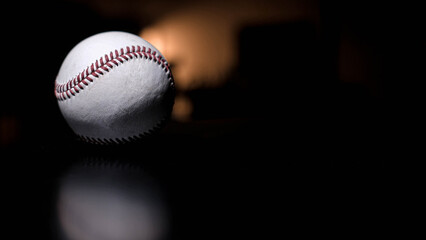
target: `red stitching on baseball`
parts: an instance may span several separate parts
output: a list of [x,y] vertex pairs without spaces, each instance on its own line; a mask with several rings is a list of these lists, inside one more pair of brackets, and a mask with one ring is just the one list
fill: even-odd
[[144,139],[144,138],[152,135],[157,131],[163,127],[168,119],[169,116],[167,116],[163,118],[152,128],[142,133],[124,138],[100,138],[90,137],[82,135],[77,134],[78,137],[85,142],[95,144],[101,145],[116,144],[123,144],[127,143],[136,142]]
[[71,98],[81,91],[92,82],[99,77],[120,64],[135,58],[143,58],[151,60],[161,66],[172,84],[174,83],[173,77],[170,71],[170,67],[168,63],[161,55],[157,55],[157,52],[143,46],[125,46],[127,47],[114,50],[97,60],[79,73],[73,78],[67,82],[59,85],[55,80],[55,95],[58,100],[61,101]]

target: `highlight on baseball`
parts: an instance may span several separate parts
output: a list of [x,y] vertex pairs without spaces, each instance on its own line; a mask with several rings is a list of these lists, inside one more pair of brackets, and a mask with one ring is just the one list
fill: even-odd
[[165,123],[169,118],[174,104],[175,90],[173,76],[168,62],[155,47],[137,35],[124,32],[104,32],[89,37],[80,42],[68,53],[61,66],[55,82],[55,95],[61,112],[71,129],[84,141],[97,144],[110,144],[131,142],[156,133]]

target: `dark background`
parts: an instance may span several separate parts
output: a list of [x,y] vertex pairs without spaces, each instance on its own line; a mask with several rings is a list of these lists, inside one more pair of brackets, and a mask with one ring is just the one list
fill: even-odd
[[[126,146],[91,146],[78,141],[62,117],[53,94],[54,81],[62,61],[73,46],[90,35],[109,30],[119,30],[137,34],[151,20],[137,21],[131,17],[106,16],[82,1],[53,1],[49,2],[6,3],[2,8],[3,48],[0,115],[1,119],[2,199],[7,229],[15,239],[30,237],[55,239],[55,196],[59,177],[66,169],[77,161],[88,159],[129,162],[139,165],[158,179],[167,194],[173,215],[171,239],[270,238],[278,234],[285,236],[362,236],[371,231],[374,236],[399,233],[398,214],[395,191],[405,188],[401,171],[394,168],[415,157],[413,151],[423,146],[417,141],[423,97],[422,88],[425,43],[423,19],[418,6],[403,2],[387,2],[351,1],[344,3],[320,1],[318,5],[320,33],[311,22],[301,20],[243,26],[238,34],[238,63],[225,85],[215,88],[202,88],[185,92],[195,105],[190,121],[171,120],[158,134],[142,142]],[[364,75],[360,73],[358,81],[346,82],[339,78],[339,54],[342,32],[349,32],[367,53],[360,60],[360,66],[370,66]],[[273,52],[259,47],[254,55],[268,60],[253,62],[253,44],[273,46]],[[262,84],[256,83],[257,79],[263,79]]]

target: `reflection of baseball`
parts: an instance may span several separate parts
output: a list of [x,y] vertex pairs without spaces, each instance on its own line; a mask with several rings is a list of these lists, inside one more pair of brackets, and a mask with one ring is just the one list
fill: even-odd
[[88,142],[99,143],[118,143],[131,141],[146,136],[159,128],[170,115],[174,100],[174,83],[169,64],[154,46],[138,36],[123,32],[105,32],[90,37],[77,44],[69,53],[62,64],[55,82],[55,94],[61,111],[66,120],[75,133]]
[[91,160],[75,164],[62,175],[58,187],[56,217],[58,229],[59,239],[74,240],[104,240],[108,239],[127,240],[156,240],[167,239],[170,221],[168,207],[160,185],[155,178],[150,177],[144,170],[137,166],[121,164],[121,158],[118,163],[106,160]]

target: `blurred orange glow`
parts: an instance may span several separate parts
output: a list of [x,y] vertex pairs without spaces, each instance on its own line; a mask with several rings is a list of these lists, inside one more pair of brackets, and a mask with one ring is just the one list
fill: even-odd
[[232,26],[219,15],[212,14],[195,11],[188,13],[184,12],[169,16],[152,26],[145,29],[141,32],[141,36],[150,42],[160,50],[168,61],[173,65],[173,72],[177,86],[180,90],[189,90],[201,87],[215,87],[224,82],[226,73],[236,64],[236,40],[233,35]]
[[[241,29],[248,25],[270,24],[278,22],[305,20],[317,23],[319,16],[317,5],[319,1],[313,0],[296,1],[292,0],[282,1],[274,1],[266,0],[261,2],[236,0],[238,1],[220,1],[198,2],[170,12],[155,20],[153,24],[141,30],[140,36],[156,46],[172,66],[177,90],[183,93],[195,89],[221,87],[229,78],[229,74],[238,64],[238,35]],[[188,120],[193,108],[189,98],[182,95],[177,97],[173,113],[174,120]],[[258,54],[260,49],[273,51],[274,46],[253,46],[253,54]]]
[[176,120],[181,121],[185,121],[189,120],[193,110],[193,105],[191,101],[188,97],[183,94],[180,94],[175,97],[175,103],[173,107],[172,117]]
[[[265,1],[261,3],[256,1],[227,1],[203,2],[191,5],[174,11],[159,19],[152,25],[142,29],[140,36],[150,42],[160,50],[168,61],[172,64],[177,88],[184,91],[205,87],[209,88],[219,86],[225,82],[228,73],[236,66],[238,59],[238,34],[240,29],[246,25],[272,23],[302,19],[309,20],[315,20],[318,16],[316,5],[318,1],[298,1],[289,0],[285,1]],[[273,50],[273,46],[254,46],[253,49],[267,47]]]

